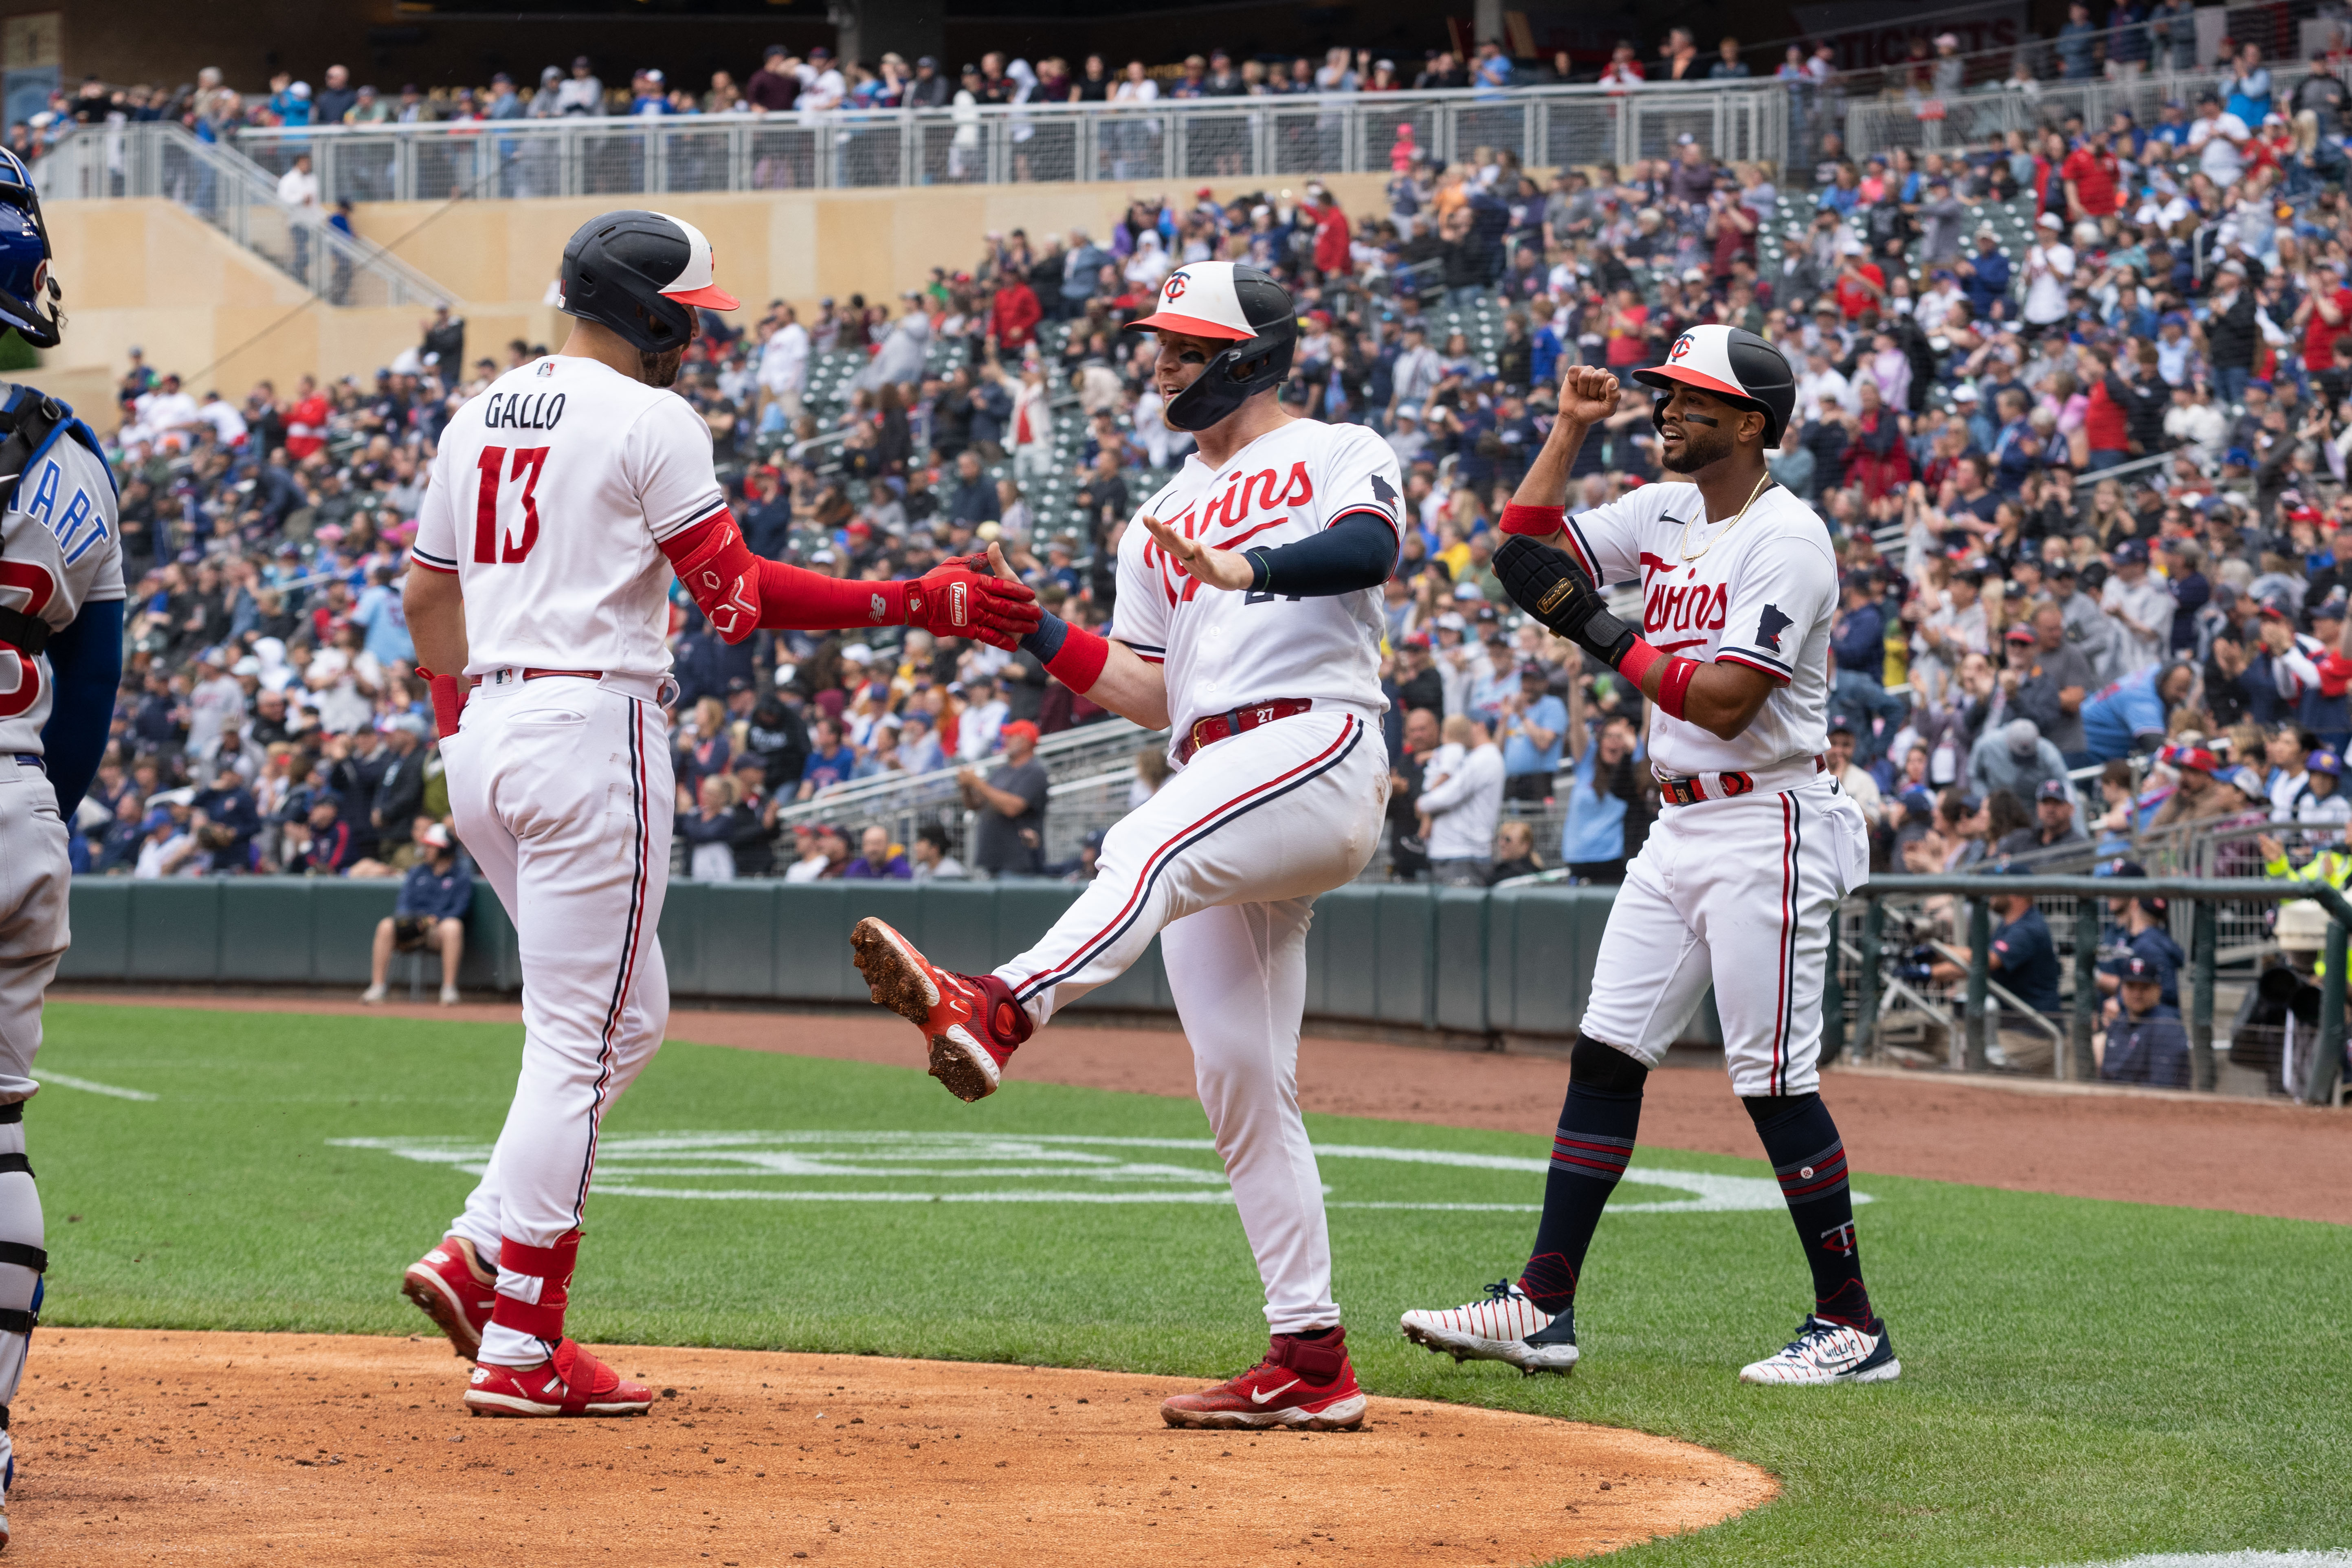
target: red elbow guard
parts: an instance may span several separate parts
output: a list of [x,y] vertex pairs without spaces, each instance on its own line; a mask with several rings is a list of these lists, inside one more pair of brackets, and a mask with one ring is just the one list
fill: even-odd
[[658,543],[678,577],[722,639],[729,644],[740,643],[759,626],[761,612],[759,559],[750,552],[730,512],[723,509],[708,521]]
[[1106,638],[1074,625],[1068,629],[1061,648],[1044,664],[1046,670],[1073,692],[1083,695],[1091,689],[1100,677],[1108,659],[1109,644]]
[[1512,502],[1506,505],[1500,523],[1501,531],[1507,534],[1520,534],[1541,538],[1560,531],[1565,526],[1565,507],[1531,506]]

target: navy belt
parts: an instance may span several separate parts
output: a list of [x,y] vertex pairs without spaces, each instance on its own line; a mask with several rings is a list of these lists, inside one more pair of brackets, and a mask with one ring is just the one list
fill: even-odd
[[22,765],[28,765],[46,771],[45,760],[41,755],[27,753],[15,753],[13,760]]

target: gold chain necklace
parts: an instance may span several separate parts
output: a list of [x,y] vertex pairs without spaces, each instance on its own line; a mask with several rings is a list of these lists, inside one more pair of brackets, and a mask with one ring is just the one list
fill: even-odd
[[[1773,480],[1768,470],[1738,510],[1723,523],[1722,531],[1716,534],[1695,554],[1686,551],[1690,521],[1685,521],[1678,551],[1681,561],[1687,563],[1702,558],[1745,514]],[[1702,496],[1702,514],[1704,510],[1704,500]]]

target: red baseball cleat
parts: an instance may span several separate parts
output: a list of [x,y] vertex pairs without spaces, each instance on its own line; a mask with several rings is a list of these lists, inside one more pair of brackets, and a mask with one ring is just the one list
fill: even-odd
[[653,1400],[649,1387],[623,1380],[608,1366],[569,1338],[560,1341],[551,1360],[525,1369],[482,1363],[476,1368],[463,1402],[473,1415],[541,1417],[590,1415],[624,1416],[645,1413]]
[[1344,1330],[1335,1327],[1325,1338],[1312,1342],[1276,1333],[1262,1363],[1228,1382],[1199,1393],[1171,1397],[1160,1405],[1163,1418],[1170,1426],[1204,1428],[1266,1427],[1280,1426],[1318,1431],[1359,1429],[1365,1415],[1366,1401],[1355,1377],[1344,1346]]
[[936,968],[893,927],[870,916],[858,921],[851,935],[856,963],[869,984],[872,999],[915,1024],[929,1037],[930,1074],[961,1100],[971,1103],[995,1091],[1009,1056],[1030,1036],[1034,1025],[1003,983],[993,975],[970,976]]
[[406,1269],[401,1290],[449,1338],[458,1357],[470,1360],[476,1356],[495,1304],[496,1270],[484,1268],[471,1242],[453,1234]]

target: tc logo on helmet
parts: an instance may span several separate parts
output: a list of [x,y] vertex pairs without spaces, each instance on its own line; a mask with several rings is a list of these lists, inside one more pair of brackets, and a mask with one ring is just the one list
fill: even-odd
[[1692,337],[1687,333],[1677,339],[1667,357],[1670,362],[1683,360],[1690,352],[1693,345]]
[[1164,286],[1163,296],[1165,300],[1171,302],[1181,297],[1189,284],[1189,278],[1184,272],[1179,271],[1170,275]]

